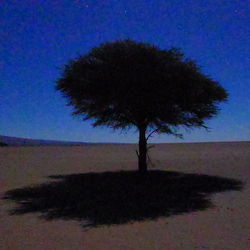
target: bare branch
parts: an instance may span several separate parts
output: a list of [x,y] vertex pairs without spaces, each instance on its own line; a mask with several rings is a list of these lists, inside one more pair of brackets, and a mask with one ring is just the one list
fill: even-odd
[[137,150],[136,151],[137,156],[139,159],[139,154]]
[[152,135],[152,134],[156,132],[161,128],[158,128],[154,130],[147,136],[146,141],[148,141],[148,140]]

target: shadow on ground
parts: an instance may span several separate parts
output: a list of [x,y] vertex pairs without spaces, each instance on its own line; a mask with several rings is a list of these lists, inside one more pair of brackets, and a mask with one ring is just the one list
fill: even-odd
[[83,222],[83,226],[95,226],[115,224],[120,224],[135,221],[154,219],[189,212],[206,209],[213,206],[209,199],[209,195],[213,193],[232,190],[242,190],[242,183],[237,180],[213,176],[162,171],[150,171],[147,175],[141,176],[135,171],[122,171],[118,172],[90,173],[80,174],[48,176],[56,181],[45,183],[40,185],[12,190],[6,192],[4,199],[16,201],[18,205],[15,209],[11,211],[11,214],[22,214],[38,212],[41,213],[41,217],[49,220],[54,219],[79,220]]

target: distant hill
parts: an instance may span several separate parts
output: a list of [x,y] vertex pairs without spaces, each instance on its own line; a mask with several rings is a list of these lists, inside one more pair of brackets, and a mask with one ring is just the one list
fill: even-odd
[[74,142],[62,141],[46,140],[34,139],[22,138],[6,136],[1,136],[0,134],[0,147],[3,146],[43,146],[56,145],[69,145],[67,146],[74,145],[83,145],[88,143],[80,142]]
[[8,146],[8,144],[3,142],[0,142],[0,146],[3,147]]

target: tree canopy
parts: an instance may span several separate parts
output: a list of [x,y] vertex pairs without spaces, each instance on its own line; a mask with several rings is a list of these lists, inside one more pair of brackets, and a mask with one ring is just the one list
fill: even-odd
[[135,127],[140,131],[139,156],[145,153],[141,146],[147,143],[145,134],[150,131],[178,135],[178,128],[183,126],[188,128],[197,127],[206,127],[205,121],[215,116],[219,110],[219,103],[226,100],[228,95],[226,91],[220,84],[201,72],[200,68],[193,59],[185,58],[181,50],[174,48],[164,50],[147,43],[136,42],[131,40],[121,40],[113,42],[109,42],[94,48],[87,54],[70,61],[65,67],[62,76],[57,82],[57,87],[68,99],[68,104],[74,107],[74,115],[80,115],[86,120],[93,119],[93,126],[106,126],[119,129]]

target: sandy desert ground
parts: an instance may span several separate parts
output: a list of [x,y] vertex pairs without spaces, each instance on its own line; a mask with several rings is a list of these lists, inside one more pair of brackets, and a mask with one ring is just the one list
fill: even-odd
[[[224,250],[248,250],[250,245],[250,183],[250,142],[223,142],[219,143],[158,144],[150,151],[151,159],[154,165],[150,165],[150,170],[175,171],[167,177],[171,182],[175,178],[185,194],[185,188],[190,188],[194,179],[192,193],[198,197],[192,201],[202,201],[197,207],[183,213],[177,214],[175,206],[170,212],[169,216],[156,215],[153,220],[149,218],[142,221],[134,219],[129,222],[114,224],[104,223],[95,227],[83,227],[80,219],[82,214],[72,215],[53,217],[48,220],[39,216],[51,212],[52,207],[38,207],[35,213],[37,199],[32,194],[41,183],[59,182],[61,177],[74,174],[72,178],[79,177],[90,178],[83,173],[93,172],[98,173],[109,171],[127,171],[137,169],[137,158],[135,152],[136,145],[99,145],[47,147],[12,147],[0,148],[0,163],[1,197],[6,197],[6,192],[18,188],[24,192],[26,186],[30,186],[29,199],[21,197],[19,204],[11,199],[1,199],[0,230],[0,249],[9,250],[80,249],[94,250],[105,249],[146,249],[151,250],[158,249],[181,250],[203,249]],[[231,188],[220,179],[209,178],[205,175],[232,178],[242,182],[243,189]],[[54,183],[45,195],[50,196],[54,192],[55,201],[51,201],[55,206],[57,199],[62,203],[62,197],[56,197],[58,185]],[[22,205],[25,206],[33,201],[31,210],[27,209],[19,215],[9,213]],[[95,208],[101,213],[107,214],[108,204]],[[184,176],[188,186],[181,186],[182,182],[177,180]],[[162,201],[157,201],[154,205],[162,213],[160,206]],[[128,203],[121,206],[120,210],[134,206]],[[203,182],[195,183],[197,179],[206,181],[206,188],[203,187]],[[224,192],[217,191],[215,185],[220,185],[221,191],[224,187]],[[49,178],[49,176],[61,176],[58,180]],[[12,192],[12,199],[21,194]],[[205,209],[199,209],[201,204],[205,204]],[[84,194],[88,195],[88,190],[83,190]],[[78,185],[72,181],[72,187]],[[147,209],[147,200],[143,206]],[[211,205],[206,207],[208,200]],[[105,177],[97,174],[93,176]],[[178,205],[182,203],[175,200]],[[148,211],[147,216],[153,211]],[[87,211],[91,214],[91,208]]]

